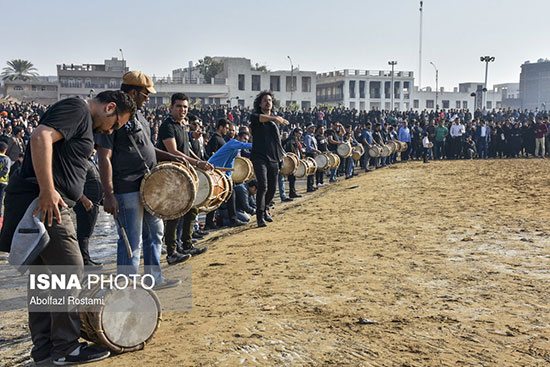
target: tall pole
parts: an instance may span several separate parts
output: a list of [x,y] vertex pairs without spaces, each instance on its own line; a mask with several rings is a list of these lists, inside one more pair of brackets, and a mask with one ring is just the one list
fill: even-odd
[[291,70],[291,93],[290,102],[292,105],[293,101],[293,94],[294,88],[293,71],[293,65],[292,60],[290,56],[287,56],[290,62]]
[[394,109],[394,91],[395,93],[394,86],[394,67],[397,63],[397,61],[388,61],[388,64],[391,65],[392,69],[391,76],[391,85],[390,89],[391,99],[391,111],[395,110]]
[[119,50],[121,54],[122,61],[124,61],[123,49],[122,51],[121,47]]
[[488,70],[488,66],[489,62],[493,62],[495,61],[495,57],[489,56],[482,56],[481,58],[480,56],[480,61],[486,63],[485,78],[484,87],[484,91],[482,91],[482,98],[481,100],[482,110],[484,107],[486,97],[485,96],[487,89]]
[[419,90],[421,90],[422,78],[421,80],[422,60],[422,28],[423,8],[423,1],[420,1],[420,9],[419,7],[420,15],[420,20],[419,41],[419,67],[418,72],[419,70],[418,80],[418,84]]
[[436,101],[435,106],[437,112],[438,109],[438,94],[439,90],[438,83],[438,70],[436,66],[433,62],[430,62],[430,63],[434,68],[436,72]]

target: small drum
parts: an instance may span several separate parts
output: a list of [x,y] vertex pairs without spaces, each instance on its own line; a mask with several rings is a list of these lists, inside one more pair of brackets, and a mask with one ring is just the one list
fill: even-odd
[[353,159],[357,161],[358,160],[363,156],[364,152],[365,152],[363,147],[362,144],[358,144],[357,146],[353,147],[353,154],[352,152]]
[[103,305],[80,307],[79,312],[82,337],[95,343],[100,344],[117,353],[129,352],[143,349],[146,343],[150,341],[159,325],[161,317],[161,305],[154,291],[145,289],[139,286],[122,289],[101,289],[101,282],[94,287],[85,290],[81,293],[81,297],[91,297],[95,299],[104,298]]
[[204,171],[200,169],[196,169],[199,177],[199,183],[196,198],[192,206],[197,208],[202,212],[210,212],[219,208],[227,199],[231,195],[233,183],[231,179],[226,176],[222,171],[215,169],[211,171]]
[[140,197],[145,209],[151,214],[156,217],[167,220],[174,219],[183,216],[192,207],[195,200],[198,183],[197,174],[193,168],[184,164],[177,162],[161,162],[148,173],[144,177],[140,187]]
[[433,143],[431,142],[428,143],[428,148],[433,148]]
[[337,147],[337,152],[339,156],[343,158],[347,158],[351,156],[352,154],[352,147],[350,143],[339,143]]
[[329,168],[330,168],[330,162],[329,157],[327,154],[321,153],[317,155],[314,158],[317,165],[317,170],[321,170],[323,171]]
[[391,154],[391,150],[388,144],[382,146],[382,151],[381,156],[383,157],[387,157]]
[[306,159],[310,164],[308,168],[308,170],[306,174],[307,176],[315,174],[315,173],[317,170],[317,164],[314,158],[308,157],[306,157]]
[[372,145],[369,149],[369,156],[372,157],[380,157],[382,153],[382,149],[377,145]]
[[283,162],[282,166],[280,170],[280,174],[285,175],[294,175],[296,172],[298,168],[299,162],[299,160],[296,154],[292,153],[287,153],[287,155],[283,158]]
[[253,166],[251,160],[247,158],[243,157],[236,157],[234,163],[234,169],[231,177],[234,182],[237,183],[247,182],[251,180],[254,172]]
[[397,141],[392,140],[390,141],[386,144],[390,147],[391,153],[392,154],[396,153],[398,151],[399,145],[395,142]]

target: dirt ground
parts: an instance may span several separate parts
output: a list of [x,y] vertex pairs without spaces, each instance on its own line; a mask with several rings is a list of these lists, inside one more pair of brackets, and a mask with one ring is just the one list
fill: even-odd
[[[400,164],[322,188],[275,210],[275,221],[262,230],[252,225],[220,232],[221,237],[211,242],[207,253],[191,260],[193,275],[193,307],[190,313],[166,313],[160,328],[144,351],[119,355],[94,365],[125,366],[542,366],[550,366],[550,215],[548,204],[550,162],[541,160],[487,160]],[[5,366],[29,365],[30,344],[24,312],[0,313],[0,359]],[[164,270],[169,277],[176,277],[182,269],[175,266]]]

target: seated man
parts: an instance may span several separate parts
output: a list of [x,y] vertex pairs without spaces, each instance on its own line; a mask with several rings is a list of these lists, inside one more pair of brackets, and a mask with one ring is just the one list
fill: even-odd
[[255,215],[256,211],[255,195],[257,191],[257,185],[256,180],[252,180],[247,183],[243,183],[236,185],[234,189],[236,197],[236,209],[237,216],[241,221],[248,222],[250,221],[250,215]]

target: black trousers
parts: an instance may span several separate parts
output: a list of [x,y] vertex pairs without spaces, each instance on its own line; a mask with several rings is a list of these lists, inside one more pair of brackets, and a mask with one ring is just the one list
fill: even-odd
[[315,176],[313,175],[308,175],[307,178],[307,190],[310,191],[314,189],[314,182]]
[[269,162],[263,159],[252,159],[253,165],[257,181],[257,193],[256,195],[257,217],[261,218],[268,205],[274,197],[276,190],[278,179],[279,166],[277,162]]
[[99,211],[99,205],[94,203],[93,207],[88,212],[84,207],[80,201],[75,205],[74,210],[76,215],[77,229],[76,228],[77,238],[78,242],[83,259],[85,263],[89,261],[90,257],[88,247],[89,240],[93,233],[94,229],[97,219]]
[[296,195],[296,187],[295,189],[296,177],[293,175],[289,175],[287,176],[288,178],[289,186],[290,196]]
[[[190,248],[192,245],[192,240],[193,226],[196,218],[198,214],[198,208],[191,208],[182,218],[183,222],[181,240],[183,248]],[[177,248],[176,240],[178,223],[180,221],[180,217],[175,219],[165,221],[165,228],[164,239],[166,246],[168,255],[173,255]]]
[[315,174],[316,179],[316,183],[317,185],[322,184],[320,185],[324,184],[324,171],[320,170],[317,170]]

